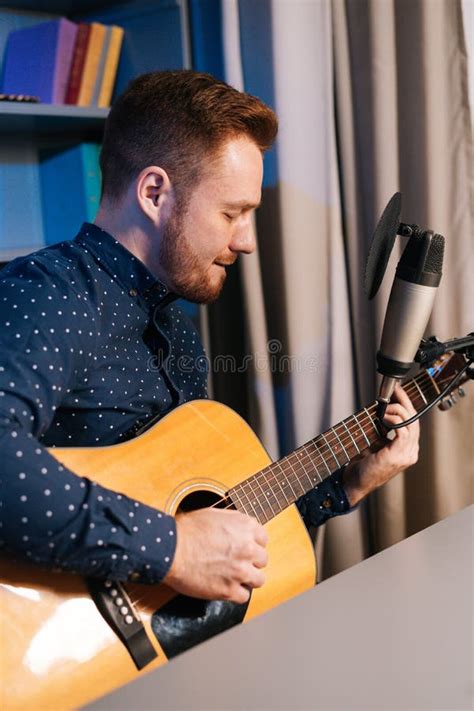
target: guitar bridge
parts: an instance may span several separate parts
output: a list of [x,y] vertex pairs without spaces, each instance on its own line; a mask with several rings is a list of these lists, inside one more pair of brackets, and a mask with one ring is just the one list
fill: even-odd
[[122,642],[129,653],[137,669],[141,670],[159,655],[158,654],[147,636],[144,626],[135,612],[127,592],[121,583],[108,580],[103,580],[92,578],[86,578],[85,582],[92,598],[102,616]]

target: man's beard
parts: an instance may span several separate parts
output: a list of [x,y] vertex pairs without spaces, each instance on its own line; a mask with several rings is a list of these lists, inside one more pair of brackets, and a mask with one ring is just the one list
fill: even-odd
[[222,289],[226,276],[225,270],[222,274],[222,278],[217,282],[211,282],[208,271],[204,268],[184,232],[182,225],[182,215],[178,205],[169,217],[162,236],[162,240],[160,245],[159,258],[160,265],[166,274],[169,288],[179,296],[195,303],[211,303],[217,299]]

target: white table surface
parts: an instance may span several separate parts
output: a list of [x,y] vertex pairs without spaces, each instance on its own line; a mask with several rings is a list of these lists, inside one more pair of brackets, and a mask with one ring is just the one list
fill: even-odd
[[267,711],[350,710],[405,711],[471,709],[473,700],[472,647],[473,600],[472,581],[472,526],[474,507],[469,507],[320,584],[311,590],[246,625],[237,627],[187,652],[172,662],[84,708],[88,711]]

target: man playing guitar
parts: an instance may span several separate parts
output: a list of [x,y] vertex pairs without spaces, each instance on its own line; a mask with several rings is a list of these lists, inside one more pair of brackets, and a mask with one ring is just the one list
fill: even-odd
[[[147,74],[134,80],[114,105],[107,120],[101,158],[103,193],[95,224],[85,224],[77,237],[11,262],[0,275],[2,361],[0,369],[0,435],[4,500],[1,538],[7,552],[41,565],[116,580],[161,583],[194,597],[245,603],[251,590],[263,586],[265,579],[267,532],[257,519],[236,510],[206,508],[172,516],[76,474],[54,458],[47,447],[100,446],[124,442],[140,427],[188,401],[206,397],[206,376],[198,334],[175,302],[178,296],[201,304],[216,300],[226,279],[226,270],[242,254],[251,254],[256,248],[251,215],[260,203],[264,152],[272,145],[278,129],[275,114],[259,100],[206,75],[188,70]],[[332,476],[298,502],[306,520],[316,525],[349,508],[417,460],[419,428],[417,423],[396,431],[393,440]],[[391,424],[407,420],[415,411],[407,394],[399,387],[384,419]],[[192,368],[178,367],[182,356],[191,360]]]

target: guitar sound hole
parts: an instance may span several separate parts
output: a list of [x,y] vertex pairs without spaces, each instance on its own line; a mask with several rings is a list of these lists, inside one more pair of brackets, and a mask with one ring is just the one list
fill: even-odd
[[217,508],[224,508],[228,506],[230,502],[226,499],[223,499],[222,496],[213,492],[202,490],[189,493],[180,503],[177,510],[177,513],[182,512],[188,512],[213,506]]

